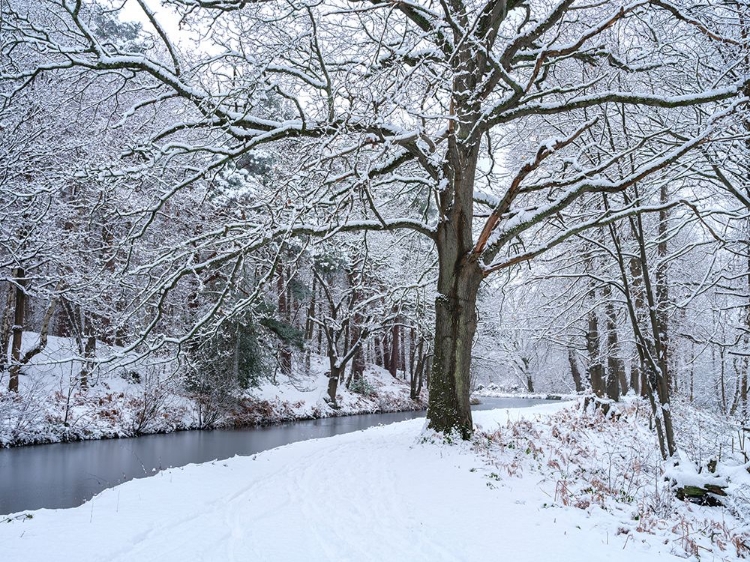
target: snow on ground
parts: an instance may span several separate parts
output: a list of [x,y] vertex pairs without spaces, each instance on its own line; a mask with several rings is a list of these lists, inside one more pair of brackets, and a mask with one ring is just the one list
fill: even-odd
[[476,412],[475,417],[481,428],[471,442],[452,441],[423,429],[423,421],[415,420],[324,439],[297,443],[252,456],[167,470],[147,479],[135,480],[105,491],[83,506],[67,510],[43,510],[9,517],[0,527],[3,561],[79,560],[84,561],[325,561],[368,560],[449,561],[518,560],[529,562],[604,560],[628,562],[683,559],[734,560],[747,553],[748,523],[737,519],[729,509],[696,506],[676,501],[663,475],[654,440],[639,404],[624,406],[620,415],[607,418],[562,403],[517,410]]
[[[340,384],[336,404],[334,408],[326,401],[328,380],[325,374],[327,359],[312,356],[310,372],[288,377],[280,374],[258,387],[252,387],[218,404],[210,402],[211,398],[189,394],[178,376],[171,371],[169,362],[157,367],[137,363],[122,367],[104,364],[91,375],[88,389],[82,390],[78,384],[81,362],[75,359],[76,351],[73,339],[50,337],[47,348],[22,369],[19,394],[6,391],[7,379],[0,379],[0,447],[38,443],[48,443],[75,440],[123,437],[209,427],[233,427],[277,423],[285,421],[355,414],[422,409],[425,402],[410,400],[410,387],[405,381],[395,379],[384,369],[370,365],[364,373],[365,381],[357,393]],[[32,347],[38,339],[38,334],[24,333],[23,351]],[[104,344],[97,344],[98,353],[105,354],[110,351]]]
[[357,413],[373,413],[419,409],[424,407],[424,403],[412,401],[409,396],[409,387],[405,381],[393,377],[387,370],[370,364],[364,372],[364,388],[359,392],[349,392],[344,385],[339,385],[337,396],[337,408],[332,409],[326,401],[327,395],[328,378],[325,374],[329,359],[318,356],[312,356],[309,376],[299,377],[290,377],[278,376],[275,381],[267,381],[256,388],[250,389],[250,393],[256,401],[267,404],[279,421],[316,418],[332,415],[347,415]]
[[579,394],[569,393],[533,393],[517,391],[513,391],[495,390],[483,387],[472,392],[472,396],[479,398],[483,397],[494,398],[512,398],[535,399],[564,400],[574,400],[578,398]]

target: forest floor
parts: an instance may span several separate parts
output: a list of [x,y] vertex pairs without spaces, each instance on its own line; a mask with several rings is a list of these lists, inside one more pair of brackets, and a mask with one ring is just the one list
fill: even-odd
[[[120,367],[106,363],[93,372],[87,389],[82,391],[78,379],[81,363],[70,359],[76,355],[73,340],[51,336],[46,349],[22,369],[19,393],[7,391],[7,376],[0,379],[0,447],[106,438],[132,437],[137,435],[206,428],[243,427],[336,416],[424,409],[425,400],[411,400],[409,383],[392,376],[384,369],[372,365],[364,372],[365,381],[356,392],[339,384],[335,408],[327,400],[328,378],[325,374],[327,359],[313,354],[309,372],[300,372],[292,376],[277,375],[243,391],[234,390],[225,395],[189,393],[180,376],[169,374],[164,365],[158,368],[137,364]],[[24,333],[24,351],[36,343],[38,334]]]
[[[478,430],[471,441],[452,440],[424,429],[423,420],[413,420],[324,439],[299,442],[251,456],[171,469],[106,490],[81,507],[64,510],[42,510],[8,516],[0,527],[3,560],[33,562],[54,559],[92,561],[320,561],[373,560],[446,561],[487,560],[560,561],[736,560],[750,554],[750,474],[739,450],[720,459],[714,474],[699,473],[682,450],[679,463],[661,461],[645,404],[636,400],[617,407],[617,413],[606,418],[597,411],[584,411],[581,402],[541,405],[532,408],[475,412]],[[701,506],[676,500],[673,487],[681,481],[720,481],[727,486],[722,508]],[[684,429],[707,428],[708,418],[687,408],[681,420]],[[709,431],[687,437],[708,456],[717,442]]]

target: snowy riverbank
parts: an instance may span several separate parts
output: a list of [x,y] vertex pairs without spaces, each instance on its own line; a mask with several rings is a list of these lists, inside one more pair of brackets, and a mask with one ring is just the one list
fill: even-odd
[[[415,420],[326,439],[297,443],[253,456],[169,470],[107,490],[79,508],[67,510],[43,510],[11,517],[0,528],[4,559],[32,562],[56,559],[115,562],[153,560],[164,562],[191,560],[221,561],[468,560],[606,560],[618,561],[675,560],[699,556],[701,560],[734,560],[748,553],[748,522],[739,517],[737,508],[700,507],[675,500],[645,417],[637,405],[624,406],[620,416],[605,420],[568,404],[554,404],[519,410],[495,410],[475,413],[481,430],[471,442],[451,442],[423,430],[423,421]],[[730,484],[730,495],[747,497],[750,475],[740,469]]]
[[[339,384],[336,408],[327,402],[328,379],[325,373],[327,363],[323,357],[312,356],[310,372],[288,377],[280,374],[217,405],[205,397],[187,392],[179,377],[160,374],[155,370],[141,369],[141,374],[131,368],[102,367],[91,379],[88,389],[82,391],[76,377],[78,367],[68,358],[74,356],[71,340],[51,337],[47,348],[22,370],[19,394],[5,391],[6,380],[0,381],[0,447],[94,439],[132,437],[139,435],[205,428],[244,427],[326,417],[425,409],[425,399],[411,400],[409,383],[393,377],[384,369],[371,365],[364,372],[364,381],[356,393]],[[35,336],[25,339],[25,346],[32,347]]]

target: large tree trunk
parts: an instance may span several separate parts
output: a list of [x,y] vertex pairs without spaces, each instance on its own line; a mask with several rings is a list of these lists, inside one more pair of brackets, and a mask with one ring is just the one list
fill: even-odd
[[470,389],[470,373],[472,342],[476,330],[477,320],[475,307],[477,292],[482,276],[478,267],[463,266],[450,280],[439,282],[439,296],[436,301],[436,314],[435,343],[428,411],[429,426],[437,431],[446,432],[457,430],[465,439],[472,433],[473,425],[469,401]]
[[454,197],[450,198],[450,194],[441,193],[441,203],[447,196],[451,201],[445,203],[442,210],[446,216],[439,224],[436,240],[439,260],[438,291],[435,308],[436,315],[434,351],[427,417],[431,428],[441,432],[457,431],[466,439],[474,431],[469,401],[470,395],[470,373],[472,344],[477,324],[476,305],[477,293],[483,277],[482,269],[473,254],[472,223],[474,178],[478,149],[460,149],[454,146],[449,152],[446,175],[453,178],[452,186],[455,191]]
[[[474,94],[482,77],[477,65],[483,66],[487,60],[477,58],[477,52],[470,42],[461,39],[451,60],[453,68],[453,98],[450,105],[451,117],[448,121],[446,151],[440,172],[440,188],[437,194],[440,215],[435,236],[439,268],[437,288],[435,341],[427,417],[430,428],[442,432],[458,431],[463,438],[469,438],[473,430],[473,426],[470,404],[470,374],[472,345],[477,325],[476,304],[477,295],[484,273],[480,260],[482,250],[474,245],[473,229],[475,180],[481,142],[475,126],[481,118],[481,101]],[[468,21],[462,13],[459,19]],[[488,254],[485,259],[493,258]]]

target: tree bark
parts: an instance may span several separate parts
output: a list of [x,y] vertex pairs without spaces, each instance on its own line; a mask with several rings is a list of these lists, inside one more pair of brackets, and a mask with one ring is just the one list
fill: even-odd
[[352,358],[351,374],[347,380],[347,389],[352,382],[362,380],[365,368],[365,361],[364,346],[362,343],[358,343],[362,337],[362,318],[359,313],[355,313],[354,318],[354,322],[351,329],[351,340],[350,345],[356,345],[357,348]]
[[426,357],[424,353],[424,339],[420,337],[418,344],[414,345],[414,338],[412,335],[412,346],[413,366],[410,370],[410,396],[412,400],[417,399],[421,393],[422,379],[425,366]]
[[598,323],[598,318],[595,310],[591,310],[588,315],[587,349],[589,360],[588,373],[592,390],[596,396],[601,398],[605,396],[604,373],[604,369],[601,361],[600,352],[600,339]]
[[[417,357],[417,353],[416,349],[417,345],[416,340],[416,329],[412,326],[409,331],[409,348],[408,367],[409,381],[413,380]],[[406,374],[406,368],[405,371]]]
[[315,323],[314,320],[316,312],[317,277],[313,275],[312,284],[311,295],[306,317],[305,330],[305,339],[309,346],[313,339]]
[[[664,378],[667,389],[676,392],[676,380],[669,366],[670,352],[670,345],[668,329],[668,316],[667,307],[669,299],[667,257],[668,247],[667,243],[668,225],[668,211],[664,209],[659,212],[657,254],[658,260],[655,273],[656,318],[658,330],[659,346],[660,350],[658,356],[659,366]],[[660,204],[668,202],[667,182],[661,184],[660,193]]]
[[12,328],[11,363],[9,371],[10,376],[8,390],[14,392],[18,393],[19,385],[19,376],[21,364],[20,362],[23,333],[23,328],[25,312],[25,300],[26,300],[24,271],[23,268],[16,268],[13,275],[15,283],[15,295],[14,324]]
[[[478,289],[482,280],[482,271],[477,262],[468,259],[471,248],[471,207],[465,208],[456,203],[450,213],[452,220],[443,221],[438,229],[437,243],[439,259],[438,295],[435,306],[436,317],[434,353],[430,386],[430,398],[428,412],[429,426],[437,431],[444,432],[458,431],[465,439],[474,430],[469,402],[470,384],[471,350],[477,324],[476,303]],[[473,169],[466,172],[473,181]]]
[[[606,385],[606,394],[608,398],[615,401],[619,401],[622,381],[625,377],[624,369],[621,361],[619,357],[619,345],[616,321],[616,313],[611,297],[611,287],[607,284],[604,290],[604,294],[606,299],[605,308],[606,327],[607,337],[607,362]],[[623,391],[627,393],[627,385]]]
[[[628,265],[632,278],[633,305],[636,316],[636,323],[641,324],[643,320],[644,301],[645,301],[643,290],[642,266],[640,260],[634,256],[630,258]],[[646,370],[642,367],[640,358],[637,356],[631,371],[631,387],[639,392],[641,397],[648,397],[648,382],[646,378]]]
[[[79,377],[80,388],[84,390],[88,389],[90,376],[93,372],[94,363],[93,360],[96,349],[96,337],[90,333],[85,336],[84,351],[84,362]],[[87,327],[87,332],[91,329]]]
[[584,390],[581,373],[575,355],[575,351],[572,349],[568,349],[568,359],[571,369],[571,373],[575,387],[576,392],[579,393],[583,392]]
[[374,336],[373,341],[374,361],[376,365],[380,367],[384,367],[385,363],[384,364],[383,350],[380,336]]
[[528,392],[533,394],[535,391],[531,374],[530,374],[527,370],[525,380],[526,378],[526,384],[527,390]]
[[392,372],[392,347],[391,338],[392,330],[387,330],[382,339],[383,367],[390,373],[394,376]]
[[[286,286],[288,279],[285,279],[283,267],[279,265],[277,281],[278,307],[279,320],[288,323],[290,318],[289,309],[290,304],[288,299],[287,288]],[[292,349],[287,341],[280,340],[277,345],[278,359],[279,367],[283,375],[290,375],[292,370]]]
[[9,285],[7,291],[5,302],[0,317],[0,381],[8,366],[9,360],[9,345],[11,340],[12,328],[12,319],[14,315],[13,304],[13,296],[14,292],[13,287]]
[[389,366],[389,372],[394,378],[398,378],[398,369],[400,358],[400,327],[398,322],[398,318],[396,318],[392,327],[391,336],[391,347],[389,355],[390,359]]
[[328,396],[332,405],[335,407],[337,406],[336,399],[337,390],[342,369],[334,368],[328,373],[329,378],[328,383]]
[[406,370],[407,372],[406,363],[406,330],[404,325],[401,325],[400,330],[399,358],[399,369],[403,371],[404,376],[404,380],[406,380]]
[[[430,429],[446,433],[456,431],[467,440],[474,429],[470,406],[470,377],[472,344],[477,325],[476,303],[478,290],[485,273],[483,266],[494,258],[492,252],[484,253],[486,238],[475,247],[473,226],[475,185],[481,141],[481,128],[476,128],[482,117],[481,96],[475,96],[487,68],[487,59],[471,43],[457,36],[455,49],[450,60],[453,72],[449,113],[446,132],[446,151],[440,169],[434,171],[440,185],[437,192],[439,218],[434,238],[438,254],[438,272],[434,350],[427,417]],[[481,25],[492,21],[499,27],[503,13],[497,6],[493,17]],[[457,13],[458,20],[469,29],[469,20],[466,13]]]
[[[647,315],[651,343],[647,342],[640,331],[637,332],[641,340],[641,349],[644,353],[644,363],[648,368],[648,381],[649,397],[660,434],[660,443],[662,455],[665,459],[675,454],[676,448],[671,412],[670,399],[670,391],[666,345],[662,340],[662,336],[666,336],[666,327],[660,325],[660,314],[666,315],[665,311],[658,309],[660,303],[651,281],[646,251],[646,244],[641,216],[637,215],[631,219],[631,226],[637,242],[642,271],[643,287],[647,305]],[[638,193],[636,189],[636,198]]]
[[465,438],[469,437],[473,429],[473,424],[469,401],[470,383],[471,350],[477,323],[477,318],[475,308],[477,291],[481,278],[481,272],[477,267],[475,271],[465,266],[453,279],[450,285],[446,280],[438,285],[443,287],[436,302],[435,348],[433,362],[428,413],[429,426],[437,431],[448,433],[455,430]]

